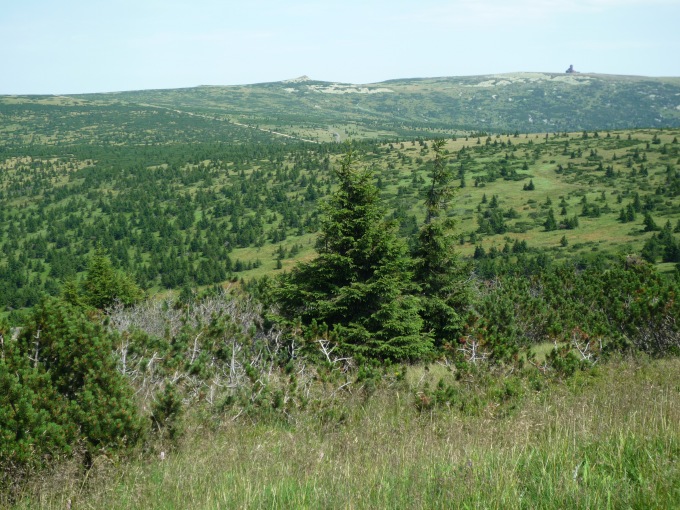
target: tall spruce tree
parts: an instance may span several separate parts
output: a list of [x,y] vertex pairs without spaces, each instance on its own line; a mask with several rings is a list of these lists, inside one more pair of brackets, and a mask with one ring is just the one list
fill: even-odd
[[280,276],[275,293],[282,315],[292,320],[299,320],[308,332],[323,323],[333,331],[337,341],[345,351],[360,358],[399,361],[422,359],[431,351],[431,340],[421,335],[422,323],[419,299],[413,295],[412,269],[406,246],[396,235],[396,225],[385,220],[385,210],[380,201],[378,190],[369,171],[355,169],[355,155],[349,150],[336,171],[340,186],[324,206],[322,224],[316,247],[319,256],[310,262],[298,264],[291,272]]
[[62,295],[65,301],[76,306],[88,306],[103,310],[119,301],[125,305],[131,305],[143,298],[143,292],[136,284],[131,276],[115,269],[106,253],[102,248],[98,247],[95,252],[90,258],[86,277],[81,284],[74,279],[66,280],[62,290]]
[[457,340],[463,329],[471,296],[471,291],[468,279],[469,267],[460,261],[454,248],[456,240],[453,235],[454,221],[445,215],[454,192],[450,184],[451,175],[447,165],[447,156],[443,139],[432,143],[435,154],[431,170],[431,183],[425,200],[426,212],[425,222],[420,230],[414,255],[416,260],[415,271],[415,281],[420,285],[424,304],[422,312],[425,331],[433,337],[436,347]]

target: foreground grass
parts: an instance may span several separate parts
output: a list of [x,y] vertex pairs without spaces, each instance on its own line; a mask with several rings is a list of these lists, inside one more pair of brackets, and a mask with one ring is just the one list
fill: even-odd
[[540,389],[526,379],[514,392],[471,413],[444,406],[420,412],[416,407],[419,389],[428,378],[436,382],[438,370],[411,369],[404,380],[389,387],[381,386],[372,394],[358,388],[317,410],[311,408],[289,421],[260,423],[242,418],[210,428],[189,427],[183,443],[161,460],[155,453],[118,465],[102,457],[84,478],[68,465],[28,488],[17,508],[65,508],[70,499],[74,508],[532,508],[677,508],[680,504],[680,359],[649,362],[615,362]]

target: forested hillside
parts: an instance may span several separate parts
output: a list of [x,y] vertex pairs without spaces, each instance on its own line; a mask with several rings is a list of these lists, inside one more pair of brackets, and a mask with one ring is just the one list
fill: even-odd
[[315,81],[305,77],[284,82],[228,87],[200,87],[189,89],[129,92],[113,95],[77,96],[81,100],[122,101],[140,105],[153,105],[203,114],[318,140],[327,140],[363,137],[416,136],[459,129],[498,132],[546,132],[617,129],[641,127],[678,127],[680,120],[679,100],[680,82],[677,78],[655,78],[584,74],[513,73],[499,75],[398,80],[375,84],[359,85]]
[[0,505],[32,508],[189,506],[199,499],[205,507],[318,507],[353,506],[349,486],[369,507],[504,506],[511,508],[618,507],[673,508],[680,499],[677,357],[680,353],[680,156],[676,80],[538,74],[400,81],[368,86],[329,84],[303,79],[271,84],[61,97],[0,97]]
[[[0,165],[0,218],[0,303],[7,312],[33,306],[44,292],[55,296],[65,281],[83,274],[89,256],[98,245],[106,250],[115,266],[131,274],[143,288],[153,292],[169,289],[193,288],[243,278],[248,280],[290,265],[291,260],[309,255],[319,224],[319,205],[337,184],[332,169],[346,148],[343,144],[308,144],[288,140],[284,143],[225,143],[221,142],[112,145],[29,145],[22,149],[7,149]],[[462,136],[446,139],[447,167],[457,194],[447,214],[455,221],[460,253],[477,259],[481,270],[488,274],[504,259],[540,253],[556,259],[570,259],[600,253],[615,255],[641,255],[653,263],[678,262],[672,247],[680,220],[678,162],[680,130],[638,131]],[[432,141],[354,142],[360,165],[371,169],[390,216],[397,221],[401,238],[414,236],[425,215],[424,204],[433,157]]]
[[0,98],[0,148],[36,144],[167,144],[175,142],[254,142],[263,143],[300,139],[318,142],[366,138],[386,139],[424,137],[466,131],[544,133],[641,128],[680,127],[680,79],[583,74],[515,73],[498,75],[397,80],[374,84],[358,85],[315,81],[306,77],[280,82],[235,86],[205,86],[182,89],[135,91],[71,96],[7,96]]

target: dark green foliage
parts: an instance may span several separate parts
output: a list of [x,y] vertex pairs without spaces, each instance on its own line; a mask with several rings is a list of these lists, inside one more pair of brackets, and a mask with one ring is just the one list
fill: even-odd
[[[311,151],[283,145],[261,146],[242,144],[201,144],[193,146],[178,143],[152,149],[125,145],[113,151],[97,145],[59,147],[23,149],[34,158],[29,164],[3,159],[13,170],[0,174],[0,207],[4,219],[0,223],[0,309],[19,309],[35,305],[45,291],[55,296],[64,282],[79,293],[81,281],[99,246],[118,275],[128,275],[144,288],[200,286],[223,282],[232,277],[235,268],[229,254],[237,247],[260,247],[270,239],[281,241],[292,234],[301,235],[319,228],[314,198],[327,194],[331,181],[327,168],[329,154],[341,150],[337,145],[320,146]],[[241,271],[259,266],[255,260],[241,260]],[[257,161],[257,170],[250,165]]]
[[3,341],[0,362],[0,395],[2,419],[0,419],[0,467],[6,475],[8,469],[15,469],[18,477],[22,471],[41,466],[51,458],[71,453],[76,446],[83,449],[87,459],[96,452],[113,451],[133,445],[140,439],[143,430],[128,381],[117,370],[112,336],[101,326],[91,321],[79,310],[66,303],[53,299],[46,299],[38,305],[16,339],[9,338],[6,327],[0,326]]
[[69,423],[65,405],[51,383],[50,375],[43,370],[38,370],[27,354],[21,350],[16,340],[11,337],[10,329],[5,322],[0,322],[0,335],[2,354],[0,358],[0,491],[6,490],[33,469],[39,467],[51,457],[70,452],[77,435],[77,426],[73,423]]
[[484,341],[490,347],[500,340],[508,345],[518,347],[554,341],[571,345],[576,342],[604,352],[633,348],[658,356],[680,352],[680,327],[675,318],[680,315],[680,304],[677,299],[680,289],[677,282],[664,278],[649,265],[638,259],[630,259],[607,268],[594,263],[582,269],[567,265],[540,270],[529,276],[507,274],[497,277],[495,285],[486,290],[477,309],[482,319]]
[[555,218],[553,209],[551,207],[548,211],[548,213],[547,218],[543,225],[546,231],[551,231],[556,230],[558,226]]
[[672,233],[670,221],[662,228],[658,234],[653,234],[651,238],[647,241],[643,247],[641,254],[644,259],[649,262],[654,264],[660,258],[662,262],[680,262],[680,243],[675,238]]
[[[426,209],[426,220],[419,233],[414,256],[416,265],[414,278],[420,287],[423,301],[422,315],[426,332],[432,336],[436,346],[440,347],[449,342],[456,342],[462,332],[470,301],[470,287],[468,282],[469,266],[461,262],[454,250],[455,240],[452,232],[453,222],[445,216],[452,189],[450,185],[451,177],[447,169],[443,141],[436,141],[432,146],[435,153],[431,176],[431,183],[425,203]],[[491,202],[498,203],[495,194]]]
[[577,228],[579,224],[577,215],[572,217],[573,218],[566,218],[563,224],[565,229],[571,230]]
[[479,223],[478,233],[497,234],[502,234],[507,232],[507,225],[505,221],[505,216],[501,210],[497,208],[490,208],[478,215],[478,225]]
[[[599,205],[585,202],[582,208],[581,216],[585,217],[594,218],[599,218],[602,214],[602,209]],[[625,221],[634,221],[634,216],[633,214],[633,219]]]
[[76,300],[75,305],[80,301],[87,305],[101,310],[111,306],[118,301],[127,306],[133,304],[141,299],[143,294],[129,275],[117,271],[113,268],[110,260],[102,249],[97,249],[96,253],[91,257],[88,264],[86,277],[80,286],[81,295]]
[[153,406],[151,418],[153,423],[154,430],[171,441],[176,441],[181,434],[181,427],[179,421],[183,412],[183,409],[181,396],[175,387],[171,384],[166,384],[164,390],[157,395]]
[[402,360],[415,360],[427,355],[431,347],[430,340],[421,336],[422,320],[419,315],[420,301],[411,294],[411,264],[404,245],[396,236],[395,225],[384,221],[385,212],[370,173],[354,169],[354,154],[349,152],[336,172],[340,187],[325,205],[320,235],[316,245],[319,256],[310,262],[298,265],[289,273],[281,276],[275,295],[283,316],[291,320],[301,319],[303,326],[309,327],[314,322],[327,325],[333,331],[344,350],[358,356],[371,359]]
[[644,218],[643,222],[644,228],[643,230],[646,232],[650,232],[659,230],[659,228],[656,224],[654,220],[649,212],[645,212]]
[[619,221],[625,223],[635,221],[636,217],[636,212],[635,208],[632,204],[628,204],[625,209],[622,208],[619,215]]
[[565,377],[569,377],[575,374],[576,371],[584,367],[584,363],[579,358],[570,344],[564,344],[554,348],[546,355],[546,365],[550,367],[558,376]]
[[35,311],[30,321],[22,330],[18,340],[19,349],[27,356],[31,357],[35,367],[40,371],[48,373],[55,391],[68,400],[68,412],[71,419],[78,424],[79,432],[93,448],[104,448],[129,442],[134,443],[139,434],[139,426],[128,383],[118,371],[114,354],[114,338],[100,325],[90,320],[81,312],[66,304],[53,300],[45,300]]
[[424,320],[426,331],[432,334],[436,345],[440,346],[447,341],[455,341],[461,333],[468,310],[470,298],[470,287],[468,282],[470,266],[461,261],[453,250],[454,243],[449,230],[441,221],[423,226],[419,238],[419,243],[417,252],[415,281],[420,285],[424,302],[422,315]]

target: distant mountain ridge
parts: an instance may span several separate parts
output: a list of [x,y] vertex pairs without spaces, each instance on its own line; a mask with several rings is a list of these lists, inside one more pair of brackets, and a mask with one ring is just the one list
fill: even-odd
[[[680,77],[664,78],[577,73],[553,73],[526,72],[474,76],[398,79],[378,83],[358,84],[318,81],[307,76],[276,82],[247,85],[215,86],[60,96],[0,96],[0,121],[29,128],[27,122],[52,122],[52,116],[94,115],[98,125],[111,125],[122,121],[132,131],[141,116],[153,124],[155,118],[160,122],[168,115],[201,117],[209,124],[216,122],[231,123],[241,129],[258,129],[264,133],[276,133],[303,140],[329,141],[350,138],[381,137],[386,138],[422,136],[459,131],[494,132],[555,132],[636,128],[667,128],[680,126]],[[39,114],[22,117],[22,108]],[[136,118],[125,120],[126,112],[135,112]],[[201,138],[197,130],[192,139]],[[158,125],[160,132],[167,127]]]

